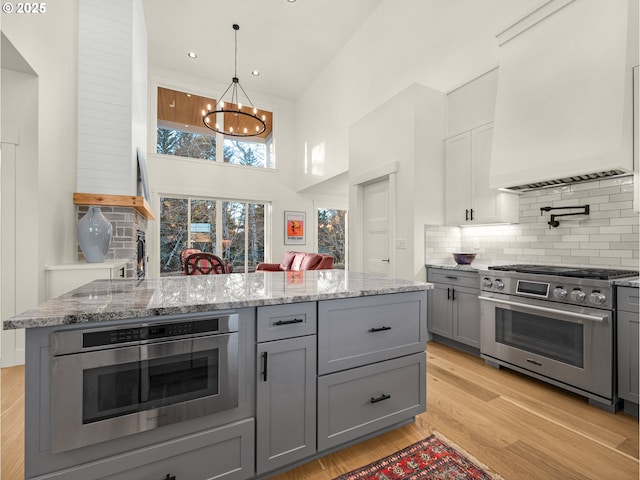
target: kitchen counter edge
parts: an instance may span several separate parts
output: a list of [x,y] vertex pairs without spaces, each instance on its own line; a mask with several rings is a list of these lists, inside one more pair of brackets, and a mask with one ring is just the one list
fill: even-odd
[[356,272],[346,272],[339,269],[301,272],[260,272],[244,274],[214,275],[186,277],[164,277],[142,280],[127,279],[97,280],[3,321],[3,329],[40,328],[45,327],[118,321],[135,318],[143,318],[294,303],[428,290],[434,288],[431,283],[383,277]]

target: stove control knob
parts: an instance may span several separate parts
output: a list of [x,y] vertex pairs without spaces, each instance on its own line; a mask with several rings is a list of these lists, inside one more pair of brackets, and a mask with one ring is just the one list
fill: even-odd
[[606,301],[606,296],[603,294],[599,292],[594,292],[589,295],[589,302],[596,305],[601,305],[605,303]]
[[494,283],[495,288],[499,290],[503,290],[505,285],[504,284],[500,279],[497,279]]
[[487,288],[491,288],[493,284],[491,280],[488,278],[484,278],[482,281],[482,287]]
[[556,287],[553,291],[553,297],[557,299],[565,299],[567,296],[567,290],[561,287]]
[[586,296],[585,292],[582,291],[577,289],[574,289],[570,294],[570,296],[571,300],[576,301],[584,301],[584,300]]

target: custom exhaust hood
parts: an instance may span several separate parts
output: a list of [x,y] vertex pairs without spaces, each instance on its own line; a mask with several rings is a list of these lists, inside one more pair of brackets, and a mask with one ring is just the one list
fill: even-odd
[[490,175],[490,187],[519,191],[627,174],[633,172],[633,66],[638,64],[638,0],[623,0],[612,2],[597,0],[550,0],[520,19],[497,35],[500,48],[499,74]]

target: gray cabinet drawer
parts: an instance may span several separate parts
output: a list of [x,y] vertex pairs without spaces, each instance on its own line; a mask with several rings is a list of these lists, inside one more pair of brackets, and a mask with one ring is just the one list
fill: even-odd
[[640,289],[631,287],[617,287],[617,309],[623,311],[634,313],[639,313],[640,293]]
[[470,272],[454,270],[428,268],[427,273],[427,281],[437,283],[449,284],[454,286],[476,288],[474,289],[479,289],[479,277],[477,272]]
[[356,367],[422,351],[426,345],[426,291],[322,301],[318,303],[318,374],[320,375]]
[[168,476],[175,476],[177,480],[185,479],[200,480],[214,479],[235,480],[244,480],[254,476],[254,420],[251,418],[222,427],[187,436],[176,440],[163,443],[65,470],[38,477],[39,479],[74,480],[84,480],[88,479],[105,480],[161,479]]
[[325,376],[318,378],[318,451],[328,449],[408,419],[426,410],[426,353],[423,352],[416,354]]
[[260,307],[257,310],[257,341],[261,342],[307,335],[312,335],[316,333],[316,302],[306,302],[304,303],[298,303]]

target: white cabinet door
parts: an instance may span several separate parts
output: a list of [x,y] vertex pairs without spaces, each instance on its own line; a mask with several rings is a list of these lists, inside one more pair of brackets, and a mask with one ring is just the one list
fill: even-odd
[[445,220],[448,225],[460,225],[469,223],[470,219],[471,199],[471,158],[472,154],[471,143],[471,132],[469,131],[448,139],[445,142]]
[[451,225],[477,225],[499,223],[516,223],[518,219],[518,198],[516,194],[502,192],[490,187],[489,169],[491,158],[493,138],[493,124],[487,124],[446,140],[446,224]]

